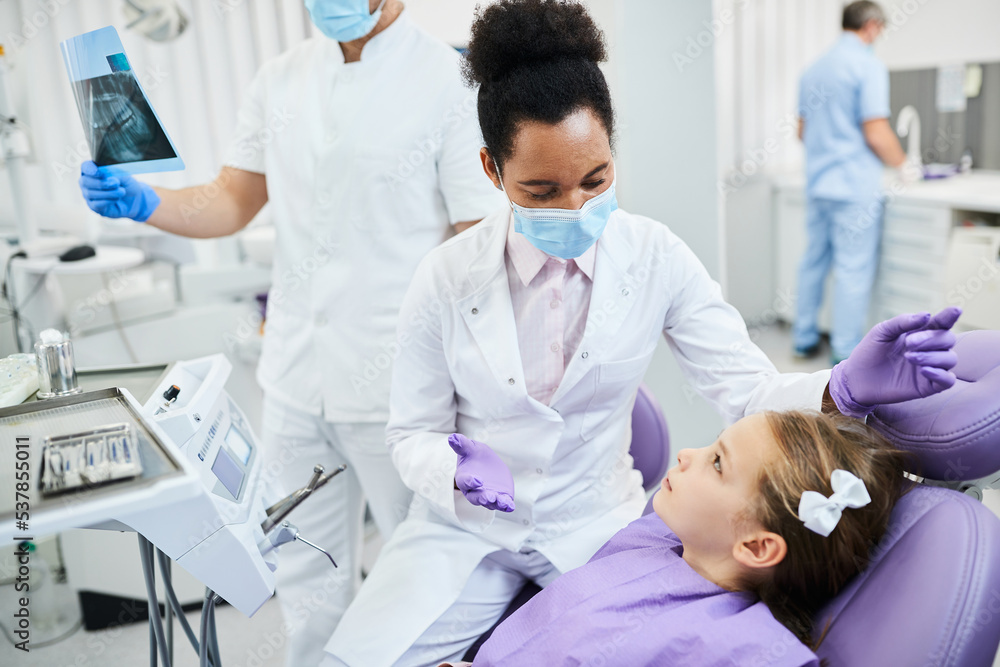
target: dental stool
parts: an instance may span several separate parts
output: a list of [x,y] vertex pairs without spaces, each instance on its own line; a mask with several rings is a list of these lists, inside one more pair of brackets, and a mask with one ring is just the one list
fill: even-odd
[[[647,492],[658,486],[667,470],[670,458],[669,437],[666,420],[660,405],[651,391],[645,384],[641,384],[638,389],[632,412],[631,428],[632,434],[630,454],[633,458],[633,467],[642,474],[644,487]],[[533,596],[541,590],[534,582],[529,581],[513,599],[497,622],[471,646],[462,659],[471,662],[481,646],[490,636],[495,628]]]
[[996,485],[1000,469],[1000,331],[976,331],[959,335],[955,348],[960,363],[953,369],[958,379],[954,387],[933,396],[878,408],[867,422],[900,448],[913,452],[919,469],[911,471],[926,478],[900,499],[892,514],[887,534],[877,547],[872,564],[819,612],[815,620],[817,637],[829,621],[829,632],[816,653],[831,664],[855,667],[894,665],[969,667],[992,664],[1000,641],[1000,519],[980,503],[981,489]]

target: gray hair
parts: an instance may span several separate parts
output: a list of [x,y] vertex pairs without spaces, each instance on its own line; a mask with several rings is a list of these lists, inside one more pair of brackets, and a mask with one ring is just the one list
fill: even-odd
[[871,20],[875,20],[884,25],[886,22],[886,17],[881,7],[877,4],[868,0],[860,0],[852,3],[845,6],[843,11],[842,26],[843,30],[849,30],[856,31],[862,29],[865,24]]

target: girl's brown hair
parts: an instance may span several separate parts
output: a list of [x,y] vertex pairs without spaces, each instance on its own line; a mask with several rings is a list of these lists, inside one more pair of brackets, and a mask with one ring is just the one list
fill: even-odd
[[[774,616],[808,646],[816,648],[821,640],[813,642],[813,617],[821,606],[840,591],[849,580],[868,565],[873,550],[886,531],[892,507],[907,486],[903,474],[907,455],[891,446],[881,435],[858,420],[812,412],[766,413],[767,422],[778,444],[778,454],[762,466],[758,495],[748,509],[748,517],[760,523],[767,530],[782,536],[787,544],[787,556],[763,576],[743,583],[742,588],[756,593],[769,608]],[[798,515],[798,505],[803,491],[812,490],[827,496],[832,495],[831,476],[835,469],[844,469],[859,477],[868,489],[872,501],[863,507],[845,509],[839,522],[829,536],[824,537],[806,528]]]

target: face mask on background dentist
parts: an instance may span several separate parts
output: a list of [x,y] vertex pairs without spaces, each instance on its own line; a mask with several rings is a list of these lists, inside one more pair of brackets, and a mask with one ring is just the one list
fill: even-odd
[[370,9],[369,0],[305,0],[305,5],[315,26],[326,36],[339,42],[349,42],[363,37],[372,31],[378,22],[387,0],[382,0],[373,13]]
[[504,170],[502,174],[498,163],[490,156],[488,172],[498,187],[504,190],[513,211],[515,230],[546,254],[565,259],[579,257],[600,238],[614,210],[618,208],[615,191],[615,170],[607,134],[600,122],[591,111],[582,108],[555,124],[526,121],[518,131],[511,156],[504,160]]

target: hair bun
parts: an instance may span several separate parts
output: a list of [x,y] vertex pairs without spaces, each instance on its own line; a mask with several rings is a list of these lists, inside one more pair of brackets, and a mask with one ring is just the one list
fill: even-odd
[[604,61],[607,57],[603,34],[582,5],[577,2],[562,0],[500,0],[495,3],[477,9],[464,66],[465,75],[471,84],[481,84],[500,80],[523,65],[566,59],[580,59],[598,63]]

